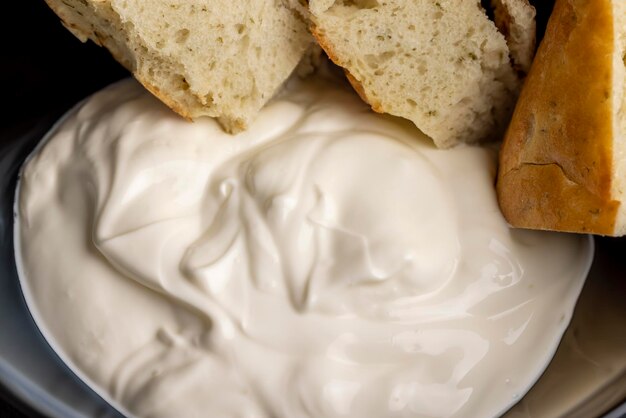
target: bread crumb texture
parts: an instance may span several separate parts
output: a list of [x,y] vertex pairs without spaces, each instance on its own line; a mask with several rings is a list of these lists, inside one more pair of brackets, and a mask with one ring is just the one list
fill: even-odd
[[351,82],[363,98],[378,112],[385,112],[411,120],[419,129],[432,138],[438,147],[447,148],[463,142],[470,143],[501,138],[510,116],[519,86],[519,80],[510,62],[506,40],[477,1],[459,0],[433,0],[412,1],[390,0],[311,0],[309,4],[313,24],[312,32],[334,62],[345,69]]
[[227,131],[236,132],[247,128],[263,105],[269,100],[293,71],[313,42],[303,16],[280,0],[250,0],[246,1],[202,0],[46,0],[48,4],[61,18],[67,28],[83,41],[89,39],[109,49],[114,57],[130,70],[143,85],[182,116],[191,119],[201,116],[216,117]]
[[495,23],[499,30],[504,35],[510,50],[510,55],[514,68],[519,74],[523,76],[528,73],[535,53],[536,41],[536,9],[526,0],[492,0],[491,3],[494,10]]

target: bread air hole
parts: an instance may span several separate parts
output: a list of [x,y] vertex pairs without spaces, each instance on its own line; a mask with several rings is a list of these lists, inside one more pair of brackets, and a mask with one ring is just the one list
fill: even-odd
[[174,82],[178,89],[182,91],[188,91],[190,87],[188,82],[186,78],[182,75],[175,75],[174,78]]
[[395,55],[395,51],[386,51],[379,54],[366,54],[364,57],[366,63],[369,68],[373,69],[377,69],[380,65],[384,64],[389,60]]
[[182,44],[186,42],[189,36],[190,32],[189,30],[185,28],[186,29],[181,29],[176,32],[175,35],[175,42],[178,44]]

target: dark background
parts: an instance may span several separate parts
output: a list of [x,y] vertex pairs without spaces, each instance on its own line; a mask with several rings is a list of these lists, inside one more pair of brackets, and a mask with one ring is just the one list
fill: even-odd
[[[129,74],[111,58],[107,51],[91,43],[83,44],[62,26],[58,19],[42,0],[18,0],[5,2],[3,6],[3,22],[0,26],[1,39],[4,39],[0,64],[0,82],[4,89],[4,104],[0,121],[0,150],[15,138],[30,133],[44,133],[69,107],[89,94]],[[0,386],[0,417],[6,418],[39,416]],[[553,4],[551,0],[530,0],[538,8],[538,25],[540,29],[540,36]],[[608,250],[615,250],[618,246],[606,245]],[[490,0],[482,0],[483,4],[488,4]]]

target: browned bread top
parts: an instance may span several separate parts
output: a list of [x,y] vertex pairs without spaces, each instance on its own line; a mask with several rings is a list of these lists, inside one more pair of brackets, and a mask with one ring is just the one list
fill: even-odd
[[614,129],[614,59],[615,49],[613,8],[611,0],[557,0],[547,31],[525,83],[501,150],[497,188],[500,205],[505,216],[512,225],[518,227],[613,235],[619,233],[616,229],[616,221],[620,204],[614,195],[614,167],[613,144],[616,139]]

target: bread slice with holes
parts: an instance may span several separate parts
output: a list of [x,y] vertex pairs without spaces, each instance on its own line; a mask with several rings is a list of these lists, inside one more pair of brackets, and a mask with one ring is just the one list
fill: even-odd
[[313,34],[334,62],[344,68],[350,81],[361,96],[375,111],[387,113],[411,120],[419,129],[432,138],[438,147],[446,148],[462,143],[472,143],[493,139],[501,139],[508,121],[519,89],[520,81],[512,66],[505,38],[498,30],[477,0],[310,0],[309,4]]
[[522,75],[526,75],[530,68],[535,53],[536,43],[536,9],[526,0],[492,0],[491,4],[494,11],[494,18],[496,26],[505,37],[510,51],[510,55],[513,66],[516,71]]
[[246,128],[261,108],[273,95],[292,72],[313,41],[303,18],[280,0],[250,0],[244,1],[204,0],[45,0],[62,20],[65,26],[83,41],[89,39],[109,49],[113,56],[133,73],[144,86],[179,114],[190,119],[205,116],[216,117],[227,131],[236,132]]
[[516,227],[621,236],[626,234],[626,70],[624,60],[626,52],[626,0],[557,0],[544,38],[526,81],[501,150],[497,189],[500,206],[507,220]]

